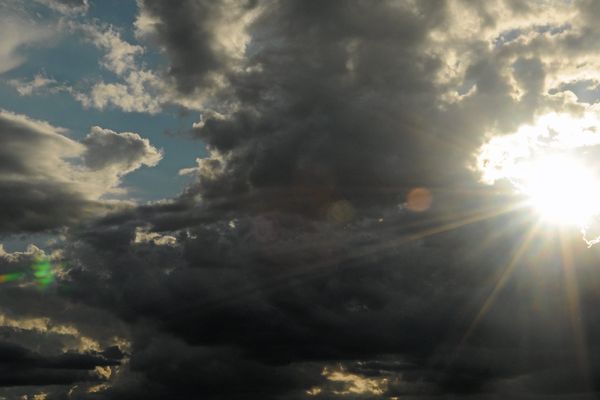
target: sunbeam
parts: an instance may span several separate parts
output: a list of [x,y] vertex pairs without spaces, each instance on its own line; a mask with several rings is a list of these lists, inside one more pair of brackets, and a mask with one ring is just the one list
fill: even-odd
[[518,246],[510,260],[503,269],[497,279],[493,289],[482,305],[471,323],[467,329],[458,347],[460,349],[472,334],[480,322],[492,307],[498,296],[509,280],[515,268],[521,260],[523,256],[527,251],[539,228],[539,223],[535,223],[529,230]]

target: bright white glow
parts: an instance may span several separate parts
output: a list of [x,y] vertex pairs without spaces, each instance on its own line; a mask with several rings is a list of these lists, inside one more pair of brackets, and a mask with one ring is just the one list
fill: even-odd
[[481,174],[481,179],[484,183],[493,184],[501,180],[510,182],[517,191],[527,197],[527,203],[544,221],[555,224],[579,226],[586,241],[589,245],[600,243],[600,236],[588,238],[589,232],[600,232],[600,180],[595,171],[600,171],[600,161],[591,155],[600,149],[600,117],[594,113],[587,113],[577,116],[564,113],[550,113],[537,118],[534,124],[521,126],[515,133],[494,135],[481,146],[477,154],[476,168]]
[[559,224],[586,225],[591,218],[600,212],[600,194],[596,177],[583,165],[576,160],[565,156],[547,156],[527,164],[522,165],[524,172],[524,179],[522,183],[522,190],[528,197],[533,208],[540,213],[544,220]]

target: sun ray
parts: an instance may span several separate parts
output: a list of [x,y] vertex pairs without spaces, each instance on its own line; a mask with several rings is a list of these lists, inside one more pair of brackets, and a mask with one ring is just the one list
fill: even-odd
[[[397,239],[389,241],[363,245],[353,251],[340,256],[303,266],[275,275],[259,284],[253,284],[243,287],[238,287],[218,298],[205,303],[192,305],[174,310],[162,316],[167,319],[177,313],[183,312],[184,308],[191,317],[237,301],[241,301],[259,291],[265,293],[275,291],[287,286],[295,286],[302,285],[335,271],[332,267],[346,261],[351,261],[370,256],[379,252],[383,252],[401,245],[486,220],[521,209],[524,205],[519,202],[502,207],[488,208],[467,213],[432,228],[424,229],[417,233],[404,235]],[[300,246],[300,248],[293,251],[306,250],[307,246]],[[308,246],[314,246],[313,242]]]
[[515,251],[509,262],[502,271],[492,291],[486,299],[472,322],[465,333],[459,344],[458,349],[462,348],[465,343],[475,330],[480,322],[492,307],[496,299],[507,283],[518,263],[521,259],[538,230],[540,225],[539,222],[533,225],[527,233],[521,243]]
[[565,231],[561,230],[559,236],[560,236],[562,268],[564,277],[567,304],[573,335],[577,361],[580,370],[587,384],[590,385],[590,376],[587,343],[583,327],[582,316],[580,305],[578,285],[574,269],[575,265],[573,257],[573,250]]
[[600,169],[597,162],[590,155],[591,148],[600,146],[600,137],[594,127],[600,124],[598,117],[588,113],[579,116],[551,113],[537,117],[535,124],[522,126],[513,134],[494,136],[481,146],[476,156],[477,164],[476,168],[481,174],[481,181],[490,185],[501,180],[511,183],[516,194],[526,197],[531,208],[545,223],[562,226],[570,225],[580,228],[584,240],[591,246],[597,243],[596,237],[589,237],[588,232],[598,230],[600,211]]
[[471,215],[467,215],[463,218],[458,219],[436,227],[431,228],[415,234],[409,235],[401,241],[412,241],[422,239],[426,237],[450,231],[471,224],[489,219],[518,210],[518,209],[523,207],[521,203],[515,203],[507,206],[496,208]]

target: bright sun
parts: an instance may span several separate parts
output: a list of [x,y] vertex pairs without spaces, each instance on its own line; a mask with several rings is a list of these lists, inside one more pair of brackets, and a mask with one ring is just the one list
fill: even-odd
[[577,226],[581,229],[588,244],[600,243],[600,236],[593,238],[585,237],[593,223],[595,232],[600,219],[600,178],[597,173],[600,169],[600,162],[592,154],[600,148],[600,115],[588,113],[576,117],[565,113],[551,113],[539,116],[533,124],[521,126],[514,134],[493,135],[481,146],[477,154],[477,169],[481,174],[481,180],[489,185],[501,180],[510,182],[516,190],[527,198],[526,203],[544,221],[552,224]]
[[543,157],[521,166],[524,170],[521,190],[528,197],[531,205],[541,216],[546,221],[559,224],[576,225],[585,225],[592,217],[600,212],[600,195],[597,178],[582,164],[572,157],[552,155]]

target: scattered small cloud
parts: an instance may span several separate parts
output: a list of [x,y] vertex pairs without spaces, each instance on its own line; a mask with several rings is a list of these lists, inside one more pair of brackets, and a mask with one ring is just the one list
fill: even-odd
[[7,81],[8,85],[14,87],[17,92],[22,96],[30,96],[36,94],[49,93],[54,94],[63,91],[69,92],[72,88],[61,84],[54,79],[49,77],[43,73],[38,73],[30,80],[14,79]]
[[83,33],[85,38],[104,53],[101,63],[102,67],[109,71],[113,72],[118,79],[115,83],[102,81],[93,83],[88,92],[81,91],[74,93],[74,97],[85,107],[91,107],[103,110],[109,106],[116,107],[127,112],[140,112],[154,114],[158,113],[162,108],[163,104],[167,101],[165,84],[153,71],[144,68],[137,58],[144,53],[144,48],[139,45],[135,45],[123,40],[120,33],[111,25],[88,24],[73,24],[74,31]]
[[35,0],[35,1],[48,7],[53,10],[65,15],[71,16],[81,14],[86,14],[89,8],[89,0]]

